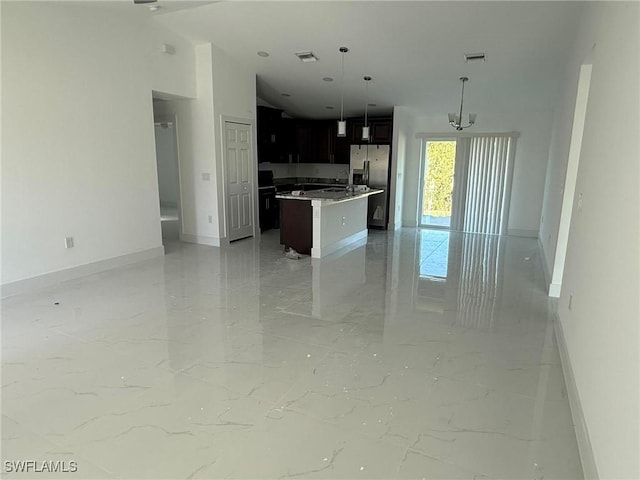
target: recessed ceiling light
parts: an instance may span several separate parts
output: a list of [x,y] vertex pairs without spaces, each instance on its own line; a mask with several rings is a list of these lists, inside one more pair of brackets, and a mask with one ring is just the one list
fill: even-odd
[[261,57],[263,57],[265,58],[269,56],[269,53],[264,51],[259,51],[258,53],[257,51],[257,55]]
[[334,106],[332,105],[325,105],[325,107],[323,108],[330,110],[334,109]]
[[318,61],[318,58],[314,55],[312,51],[304,51],[302,52],[295,52],[295,55],[304,63],[314,62]]
[[323,77],[322,80],[326,82],[332,82],[335,80],[331,77]]
[[158,5],[151,5],[148,7],[151,12],[155,12],[159,10],[161,7]]
[[280,94],[284,97],[289,97],[292,95],[288,93],[282,93]]

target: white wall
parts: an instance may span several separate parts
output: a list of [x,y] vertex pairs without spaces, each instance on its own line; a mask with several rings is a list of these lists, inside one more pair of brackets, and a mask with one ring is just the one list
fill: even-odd
[[[2,116],[4,120],[2,146],[2,283],[6,284],[65,269],[161,247],[151,89],[191,95],[196,91],[193,70],[193,49],[190,43],[146,20],[140,21],[106,11],[60,3],[2,2]],[[156,50],[156,42],[163,40],[176,46],[176,55],[169,57]],[[64,249],[64,236],[74,236],[74,249]]]
[[181,202],[182,240],[191,242],[216,246],[220,245],[218,209],[218,200],[215,181],[215,153],[213,99],[213,89],[211,44],[196,45],[196,70],[197,98],[190,100],[172,100],[161,103],[165,112],[176,116],[180,178]]
[[399,229],[402,225],[402,218],[405,181],[404,180],[405,165],[412,160],[408,160],[411,154],[415,154],[415,152],[411,152],[415,132],[413,123],[415,120],[407,108],[403,107],[394,107],[393,118],[393,132],[391,168],[391,178],[389,192],[390,199],[389,206],[389,229]]
[[[520,133],[517,143],[508,228],[510,234],[538,237],[541,211],[551,131],[553,112],[523,112],[519,114],[479,114],[477,123],[469,133],[489,133],[515,131]],[[403,225],[414,226],[417,222],[417,211],[419,199],[420,171],[420,140],[416,140],[413,135],[409,138],[410,142],[405,162],[405,188],[403,214]],[[438,133],[449,132],[446,115],[418,117],[414,123],[414,132]]]
[[[640,71],[640,42],[639,25],[640,5],[636,2],[589,2],[575,48],[571,75],[566,79],[565,98],[557,118],[562,138],[557,139],[557,161],[565,164],[569,130],[568,119],[576,93],[576,83],[580,63],[587,61],[593,65],[576,187],[558,315],[568,358],[567,368],[575,380],[578,402],[571,405],[573,412],[581,411],[592,448],[593,458],[600,478],[640,478],[639,408],[640,376],[639,339],[640,308],[638,302],[640,289],[639,220],[639,164],[640,98],[638,78]],[[560,207],[556,193],[549,192],[544,216],[557,218]],[[548,189],[558,189],[558,181],[548,182]],[[582,193],[582,208],[578,211],[576,198]],[[589,456],[582,441],[581,454]],[[561,174],[563,166],[558,164],[555,168]],[[548,249],[547,257],[552,258],[553,250]],[[553,225],[544,226],[554,233]]]
[[229,118],[245,120],[252,124],[253,159],[251,163],[254,167],[253,171],[254,185],[254,236],[260,231],[258,227],[257,160],[256,117],[256,80],[255,73],[244,68],[218,47],[212,44],[213,88],[215,154],[215,183],[216,187],[219,227],[218,233],[221,238],[227,238],[225,211],[223,157],[223,124],[224,118]]
[[[257,165],[255,133],[256,113],[255,74],[243,68],[213,44],[199,44],[195,48],[197,99],[173,99],[157,103],[156,113],[175,115],[177,120],[179,165],[180,171],[182,206],[182,241],[218,246],[225,243],[224,180],[222,151],[223,139],[223,117],[245,120],[254,125],[254,158],[253,165]],[[256,180],[255,207],[257,213],[257,184]]]

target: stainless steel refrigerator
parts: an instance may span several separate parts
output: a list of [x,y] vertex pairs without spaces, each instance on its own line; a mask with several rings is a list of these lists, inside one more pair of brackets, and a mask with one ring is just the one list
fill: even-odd
[[[390,149],[389,145],[372,145],[352,145],[350,152],[350,166],[355,184],[359,178],[361,183],[366,183],[371,189],[382,189],[383,193],[369,196],[368,213],[368,226],[386,229],[388,220],[388,189],[390,158]],[[366,170],[366,161],[368,161],[368,180]]]

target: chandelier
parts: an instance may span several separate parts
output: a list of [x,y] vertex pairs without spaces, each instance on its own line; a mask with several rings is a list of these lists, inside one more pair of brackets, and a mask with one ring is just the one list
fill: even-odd
[[465,83],[470,79],[467,77],[460,77],[460,81],[462,82],[462,89],[460,107],[459,114],[451,113],[448,114],[449,124],[457,130],[460,131],[473,125],[476,120],[477,114],[468,114],[468,124],[463,126],[463,109],[464,87]]

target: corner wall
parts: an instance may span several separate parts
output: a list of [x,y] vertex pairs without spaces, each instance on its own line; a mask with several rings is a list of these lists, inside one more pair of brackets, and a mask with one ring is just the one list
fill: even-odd
[[223,167],[224,123],[225,119],[251,123],[252,127],[252,144],[253,156],[251,160],[254,189],[254,236],[259,235],[258,214],[258,208],[259,202],[258,193],[257,170],[256,99],[256,77],[255,72],[248,71],[215,45],[211,45],[213,93],[215,158],[215,180],[218,215],[218,228],[219,236],[227,241],[228,234],[226,224],[225,205],[226,201],[225,194],[226,179]]
[[[253,123],[254,178],[257,178],[257,145],[255,135],[256,115],[255,74],[244,69],[214,45],[206,43],[195,46],[195,63],[197,91],[197,99],[172,99],[157,103],[156,113],[175,115],[177,122],[179,163],[182,210],[182,241],[214,246],[221,246],[227,241],[225,211],[225,173],[223,169],[223,119],[232,118]],[[258,193],[256,179],[255,184],[255,235],[259,230],[257,225]]]
[[406,107],[394,107],[393,118],[393,132],[391,168],[391,179],[389,193],[390,200],[389,207],[389,229],[397,229],[402,227],[403,219],[404,191],[405,185],[404,174],[407,163],[409,163],[408,157],[413,154],[410,149],[414,135],[415,135],[413,125],[414,119]]
[[[585,438],[578,437],[586,477],[640,479],[640,336],[640,248],[639,225],[640,221],[639,172],[640,91],[638,80],[640,73],[640,5],[636,2],[596,2],[588,3],[574,52],[573,70],[567,81],[564,104],[569,111],[575,96],[579,65],[587,60],[593,65],[568,243],[561,295],[558,304],[559,325],[568,359],[562,366],[574,377],[577,400],[571,406],[578,424],[584,420]],[[557,113],[565,123],[558,145],[564,155],[570,132],[565,111]],[[548,200],[545,217],[557,216],[561,206],[557,200]],[[582,193],[582,207],[578,209],[578,197]],[[622,112],[625,121],[615,121]]]
[[[4,120],[2,136],[2,286],[40,276],[134,254],[162,251],[157,184],[152,102],[152,89],[163,90],[187,96],[195,94],[195,84],[192,45],[175,34],[153,24],[152,19],[135,20],[107,11],[67,4],[39,2],[2,2],[2,116]],[[176,46],[176,54],[170,57],[159,52],[159,46],[163,41]],[[65,236],[74,236],[75,248],[65,249]]]

